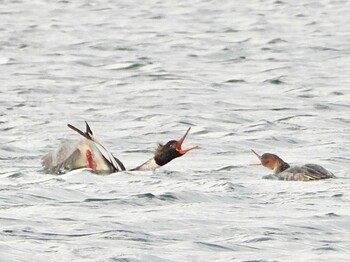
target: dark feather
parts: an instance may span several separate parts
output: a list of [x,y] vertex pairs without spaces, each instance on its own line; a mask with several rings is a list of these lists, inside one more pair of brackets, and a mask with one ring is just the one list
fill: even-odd
[[333,173],[330,172],[321,166],[320,165],[312,164],[307,164],[301,167],[304,168],[308,171],[308,172],[307,176],[310,177],[310,180],[314,180],[325,179],[335,177]]

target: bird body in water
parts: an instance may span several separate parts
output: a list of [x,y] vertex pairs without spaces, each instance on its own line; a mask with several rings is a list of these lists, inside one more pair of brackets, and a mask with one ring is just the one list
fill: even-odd
[[[42,164],[45,169],[52,173],[61,174],[72,170],[84,168],[89,168],[98,173],[112,173],[126,170],[126,169],[122,162],[106,149],[106,147],[94,136],[90,127],[86,121],[86,131],[84,132],[68,123],[68,127],[79,133],[79,134],[85,138],[79,141],[74,141],[68,140],[63,142],[58,149],[45,155],[42,159]],[[190,129],[189,127],[184,136],[179,140],[172,140],[164,145],[159,145],[155,152],[154,156],[143,164],[129,171],[139,171],[154,170],[168,163],[172,160],[183,155],[198,147],[193,147],[186,149],[182,149],[182,145]]]
[[274,171],[274,176],[280,180],[297,181],[309,181],[325,179],[331,178],[335,178],[334,174],[327,170],[321,166],[316,164],[307,164],[300,166],[291,166],[283,160],[278,156],[274,154],[269,153],[265,153],[261,156],[253,150],[252,151],[259,159],[261,163],[260,164]]

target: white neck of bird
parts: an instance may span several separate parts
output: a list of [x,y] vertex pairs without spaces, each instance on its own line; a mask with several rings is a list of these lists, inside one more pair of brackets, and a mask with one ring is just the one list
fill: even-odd
[[273,170],[274,174],[276,174],[280,173],[280,169],[279,165],[275,165],[274,169]]
[[138,167],[137,167],[131,170],[140,171],[151,171],[156,169],[160,167],[161,166],[157,164],[154,158],[154,157],[150,159]]

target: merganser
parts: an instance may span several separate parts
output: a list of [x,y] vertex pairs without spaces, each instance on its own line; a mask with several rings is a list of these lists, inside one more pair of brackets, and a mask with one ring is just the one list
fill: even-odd
[[109,173],[126,170],[123,164],[119,159],[115,157],[94,137],[91,128],[86,121],[86,133],[69,124],[67,126],[77,132],[85,138],[78,142],[69,140],[64,141],[57,150],[46,154],[42,159],[42,164],[47,171],[60,174],[76,169],[85,168],[90,168],[99,173]]
[[182,149],[182,145],[191,128],[189,127],[185,134],[177,141],[176,140],[172,140],[166,143],[165,145],[159,144],[157,148],[153,157],[141,165],[133,169],[130,170],[133,171],[141,171],[154,170],[166,164],[172,160],[174,159],[182,156],[188,152],[196,148],[197,148],[197,146],[191,147],[187,149]]
[[274,175],[280,180],[297,181],[308,181],[326,179],[331,178],[335,178],[334,174],[330,172],[321,166],[316,164],[307,164],[300,166],[291,166],[287,163],[282,160],[281,158],[274,154],[269,153],[265,153],[261,156],[252,149],[251,150],[259,159],[262,165],[274,171]]
[[[67,126],[86,138],[78,142],[68,140],[63,142],[57,150],[49,153],[42,158],[42,164],[45,169],[51,172],[59,174],[76,169],[85,168],[90,168],[98,173],[112,173],[126,170],[123,164],[119,159],[115,157],[94,137],[91,128],[86,121],[86,133],[69,124]],[[182,149],[181,146],[190,129],[189,127],[184,136],[179,141],[172,140],[163,146],[164,145],[159,145],[155,153],[154,157],[144,163],[140,166],[131,170],[139,170],[143,171],[148,170],[154,170],[166,164],[172,160],[185,154],[189,151],[198,147],[192,147],[188,149]]]

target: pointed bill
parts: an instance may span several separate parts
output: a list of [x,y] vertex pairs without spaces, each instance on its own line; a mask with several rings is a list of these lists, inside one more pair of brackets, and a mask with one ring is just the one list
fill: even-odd
[[185,154],[190,151],[197,148],[197,146],[191,147],[186,149],[182,149],[182,145],[191,128],[192,127],[189,127],[185,134],[178,140],[178,143],[176,149],[179,153],[183,155],[184,154]]
[[261,162],[261,156],[252,149],[251,150],[259,159]]
[[[251,150],[259,159],[261,162],[261,158],[262,159],[260,155],[252,149]],[[250,164],[250,166],[254,166],[263,165],[261,163],[258,163],[254,164]]]

